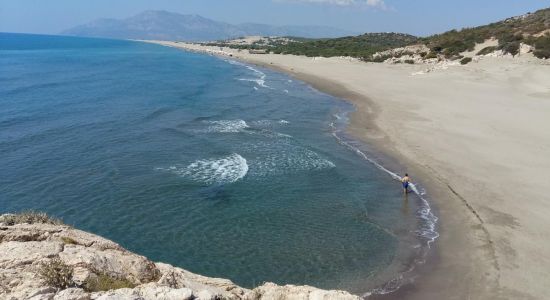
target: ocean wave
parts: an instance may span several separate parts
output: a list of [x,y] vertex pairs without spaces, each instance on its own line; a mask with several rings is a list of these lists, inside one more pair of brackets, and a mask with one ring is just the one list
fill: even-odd
[[316,170],[335,168],[335,164],[332,162],[322,157],[315,152],[307,149],[298,149],[301,151],[291,151],[284,153],[280,153],[269,156],[259,163],[258,167],[267,173],[281,173]]
[[244,81],[255,82],[257,85],[266,88],[272,88],[265,84],[265,79],[261,78],[257,79],[244,78],[240,78],[237,80]]
[[227,62],[231,64],[241,66],[253,72],[253,74],[257,76],[257,78],[238,78],[238,80],[243,81],[255,82],[258,86],[265,88],[272,89],[270,86],[266,85],[266,79],[267,75],[263,72],[251,66],[232,60],[224,60]]
[[252,125],[256,127],[271,127],[277,125],[286,125],[290,124],[290,122],[286,120],[282,119],[280,120],[276,120],[262,119],[264,120],[260,120],[252,121],[251,124]]
[[271,138],[289,138],[293,137],[290,135],[266,129],[264,128],[274,126],[274,124],[288,124],[288,121],[282,120],[277,121],[267,120],[251,121],[252,128],[246,121],[239,119],[235,120],[225,120],[203,121],[202,123],[208,124],[207,128],[193,130],[193,132],[202,133],[239,133],[256,134]]
[[277,142],[266,142],[247,145],[248,151],[252,151],[257,157],[251,165],[251,173],[257,176],[271,176],[276,175],[289,174],[306,171],[316,171],[334,168],[337,166],[332,162],[314,151],[298,145],[293,145],[290,139]]
[[238,119],[236,120],[225,120],[207,121],[203,121],[208,124],[209,124],[208,128],[203,131],[208,132],[231,133],[237,133],[249,127],[245,120]]
[[243,178],[247,175],[249,167],[248,166],[247,160],[238,154],[235,153],[226,157],[220,158],[202,160],[198,160],[185,167],[172,166],[167,168],[157,168],[160,170],[168,171],[177,175],[191,179],[195,181],[210,184],[226,184],[235,182]]

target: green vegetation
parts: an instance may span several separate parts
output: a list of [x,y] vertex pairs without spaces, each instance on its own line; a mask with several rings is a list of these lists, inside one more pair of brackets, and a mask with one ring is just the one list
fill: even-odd
[[47,215],[46,213],[30,210],[28,211],[24,211],[20,213],[12,214],[7,214],[0,217],[0,222],[4,223],[10,226],[18,224],[46,224],[61,225],[64,223],[60,219],[54,218]]
[[454,60],[463,59],[460,53],[474,50],[476,45],[494,37],[500,41],[497,47],[487,47],[478,52],[479,56],[498,50],[514,55],[518,55],[521,42],[535,47],[533,54],[540,58],[548,58],[550,54],[550,32],[542,36],[542,32],[550,30],[550,8],[522,16],[511,18],[484,26],[451,31],[423,38],[418,38],[411,35],[395,33],[369,33],[358,36],[329,39],[312,39],[288,37],[284,38],[267,38],[248,44],[233,44],[226,42],[211,43],[206,45],[245,49],[264,49],[276,54],[287,54],[330,57],[337,56],[349,56],[363,59],[367,61],[382,62],[389,58],[415,54],[406,52],[373,56],[375,53],[387,50],[421,43],[426,45],[431,51],[419,54],[425,59],[433,59],[443,57]]
[[[550,48],[543,42],[538,42],[545,37],[537,37],[542,31],[550,29],[550,9],[544,9],[528,15],[507,19],[502,21],[479,27],[463,29],[459,31],[455,30],[421,39],[430,48],[433,53],[445,56],[447,58],[453,59],[457,58],[461,52],[473,50],[476,43],[481,43],[493,37],[499,40],[499,45],[493,50],[504,50],[502,51],[516,56],[519,52],[519,46],[521,42],[529,45],[533,45],[542,52]],[[493,51],[486,48],[482,50],[484,55]]]
[[73,269],[57,257],[45,263],[42,263],[39,268],[38,273],[39,276],[44,283],[49,286],[60,289],[65,289],[69,287],[74,286],[74,282],[72,280]]
[[472,58],[468,57],[464,57],[466,58],[461,59],[460,63],[463,65],[465,65],[471,62],[472,60]]
[[93,292],[106,291],[124,288],[134,288],[136,285],[126,279],[122,279],[114,278],[108,275],[104,274],[99,274],[99,275],[91,277],[86,281],[84,285],[84,289],[89,292]]
[[265,49],[275,54],[286,54],[303,55],[311,57],[318,56],[328,57],[339,56],[348,56],[360,58],[367,58],[377,52],[400,47],[416,43],[419,39],[413,35],[394,33],[369,33],[358,36],[329,39],[311,39],[290,37],[286,38],[273,39],[267,38],[261,42],[255,42],[251,44],[232,44],[224,42],[210,43],[204,45],[211,46],[229,47],[236,49]]
[[338,56],[348,56],[362,58],[366,58],[377,52],[413,44],[419,39],[411,35],[394,33],[370,33],[352,37],[347,37],[331,39],[324,39],[293,41],[285,45],[278,45],[272,48],[274,53],[301,55],[310,56],[310,57],[317,56],[329,57]]
[[[46,262],[41,264],[38,270],[38,274],[40,278],[46,285],[62,290],[71,287],[78,286],[72,279],[73,273],[73,268],[62,261],[58,256]],[[134,288],[136,285],[126,279],[115,278],[100,272],[95,271],[92,273],[99,274],[90,276],[82,286],[87,292],[94,292],[105,291],[124,288]]]
[[66,244],[77,245],[80,244],[75,240],[69,237],[61,237],[61,239],[65,245]]
[[547,36],[543,37],[537,39],[534,44],[535,48],[535,50],[533,53],[535,56],[539,58],[550,59],[550,34],[547,34]]
[[496,49],[497,51],[497,47],[493,46],[489,46],[487,47],[486,47],[479,51],[476,55],[486,55],[491,53],[495,51]]

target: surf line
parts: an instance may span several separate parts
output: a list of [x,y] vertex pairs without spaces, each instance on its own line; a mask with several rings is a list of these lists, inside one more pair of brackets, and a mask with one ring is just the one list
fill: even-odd
[[[415,232],[416,236],[424,243],[424,250],[419,253],[419,258],[415,259],[413,264],[406,270],[399,273],[396,277],[376,288],[362,295],[363,298],[367,298],[372,295],[379,295],[388,294],[397,291],[403,284],[413,282],[415,276],[405,276],[412,272],[416,266],[425,263],[425,259],[432,244],[439,237],[439,233],[435,230],[438,219],[433,212],[429,203],[426,197],[426,193],[425,189],[419,187],[418,184],[410,183],[411,189],[420,199],[420,207],[417,209],[416,216],[420,221],[420,225]],[[401,177],[399,174],[390,170],[369,156],[344,138],[344,128],[348,123],[348,114],[352,111],[346,111],[332,115],[336,118],[328,125],[332,130],[332,134],[338,143],[346,147],[371,164],[388,175],[394,180],[400,181]],[[340,122],[340,126],[336,125]]]

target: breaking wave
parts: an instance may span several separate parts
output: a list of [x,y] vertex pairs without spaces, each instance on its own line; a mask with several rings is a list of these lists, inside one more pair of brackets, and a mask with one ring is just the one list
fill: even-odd
[[177,175],[199,182],[210,184],[226,184],[235,182],[245,177],[248,172],[248,168],[247,160],[238,154],[235,153],[229,156],[221,158],[201,160],[198,160],[185,167],[172,166],[167,168],[158,168],[159,170],[168,171]]
[[238,119],[236,120],[225,120],[209,121],[205,121],[205,123],[209,124],[208,128],[203,131],[207,132],[231,133],[240,132],[245,129],[250,127],[244,120]]
[[260,176],[268,176],[297,173],[303,171],[317,171],[325,169],[330,169],[336,167],[334,163],[315,152],[302,146],[292,144],[291,140],[283,141],[279,140],[276,142],[266,142],[247,145],[247,149],[257,155],[258,159],[251,164],[251,175]]

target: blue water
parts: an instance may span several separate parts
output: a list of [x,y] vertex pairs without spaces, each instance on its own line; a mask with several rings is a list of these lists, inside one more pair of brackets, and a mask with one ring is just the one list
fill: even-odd
[[129,249],[155,260],[170,263],[204,275],[228,278],[241,285],[252,287],[267,281],[310,285],[366,292],[406,267],[403,263],[416,254],[419,203],[414,199],[404,200],[399,183],[335,138],[335,128],[345,126],[345,114],[353,109],[347,104],[279,73],[223,59],[138,42],[0,33],[0,213],[32,209],[41,210],[62,218],[67,223],[112,239]]

